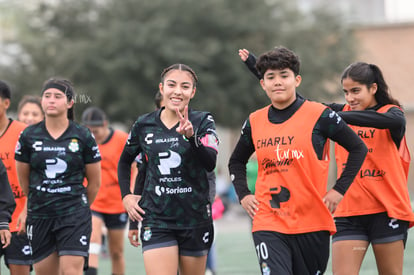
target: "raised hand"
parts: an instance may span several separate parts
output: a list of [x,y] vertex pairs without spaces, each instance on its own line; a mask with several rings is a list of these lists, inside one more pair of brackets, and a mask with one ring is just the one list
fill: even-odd
[[246,49],[239,49],[239,55],[242,61],[244,62],[248,59],[249,53],[250,52]]
[[185,106],[184,111],[184,115],[180,113],[179,109],[177,107],[176,109],[176,113],[179,119],[179,125],[176,130],[179,133],[183,135],[187,138],[189,138],[193,136],[194,135],[194,131],[193,126],[190,120],[188,120],[188,106]]

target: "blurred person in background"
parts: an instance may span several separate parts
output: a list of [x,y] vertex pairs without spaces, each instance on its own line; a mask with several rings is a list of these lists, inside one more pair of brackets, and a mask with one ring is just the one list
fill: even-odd
[[19,102],[17,110],[17,120],[18,120],[28,125],[36,124],[44,119],[44,116],[43,111],[41,105],[41,98],[37,96],[29,95],[25,95]]
[[97,107],[89,107],[82,113],[82,124],[88,127],[94,136],[99,148],[102,160],[101,161],[101,186],[95,199],[91,206],[92,214],[92,230],[90,247],[89,252],[89,267],[84,274],[89,275],[96,275],[99,263],[99,255],[101,251],[103,233],[101,229],[105,226],[107,229],[107,235],[109,252],[112,265],[112,275],[119,275],[125,274],[124,242],[125,230],[128,220],[128,216],[124,208],[117,176],[118,162],[124,146],[128,138],[128,134],[119,130],[115,130],[109,126],[109,122],[104,111]]

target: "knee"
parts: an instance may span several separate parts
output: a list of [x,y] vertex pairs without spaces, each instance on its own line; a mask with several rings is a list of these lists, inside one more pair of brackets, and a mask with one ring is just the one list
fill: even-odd
[[111,253],[111,257],[112,261],[119,261],[123,260],[123,251],[121,250],[117,250],[119,251],[112,251]]

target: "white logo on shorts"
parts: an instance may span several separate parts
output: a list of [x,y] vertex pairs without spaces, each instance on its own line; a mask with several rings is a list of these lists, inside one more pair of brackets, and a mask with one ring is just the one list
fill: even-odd
[[397,222],[397,219],[393,219],[395,218],[391,219],[388,225],[392,228],[395,229],[399,228],[399,224],[394,222]]
[[82,235],[79,241],[80,241],[81,244],[85,246],[88,245],[87,237],[84,235]]
[[205,232],[203,238],[202,238],[205,244],[206,243],[209,241],[209,232]]
[[26,255],[31,255],[32,253],[32,251],[29,245],[25,245],[22,250],[23,254]]

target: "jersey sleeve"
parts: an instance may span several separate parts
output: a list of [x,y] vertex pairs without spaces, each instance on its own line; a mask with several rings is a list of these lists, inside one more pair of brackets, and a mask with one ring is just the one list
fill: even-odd
[[85,131],[85,147],[83,153],[83,157],[85,164],[88,164],[97,162],[101,160],[101,157],[99,149],[95,139],[94,138],[90,132],[91,131]]
[[8,178],[6,169],[3,163],[0,158],[0,188],[1,192],[0,201],[0,230],[9,229],[9,222],[10,224],[12,214],[16,206],[13,193],[12,192]]
[[230,158],[228,166],[232,181],[239,199],[240,201],[247,195],[251,194],[247,182],[246,170],[248,160],[255,150],[251,134],[251,128],[249,119],[247,119],[243,125],[241,133],[239,140],[234,149]]
[[[122,153],[118,165],[118,178],[121,191],[122,198],[131,193],[130,187],[131,165],[132,163],[141,151],[142,150],[140,146],[139,139],[139,127],[140,129],[139,118],[134,124],[130,132]],[[139,170],[137,174],[140,174]]]
[[26,163],[30,163],[31,155],[31,144],[30,146],[29,141],[27,138],[27,132],[25,129],[20,135],[20,136],[17,143],[16,142],[15,155],[15,160]]
[[323,113],[326,114],[324,121],[325,127],[323,127],[328,138],[329,138],[343,147],[348,151],[348,158],[344,169],[334,185],[333,189],[344,195],[356,176],[366,156],[368,150],[365,144],[357,135],[343,120],[335,111],[328,109]]
[[194,125],[197,127],[194,129],[195,133],[189,140],[190,143],[193,149],[196,153],[200,160],[204,168],[209,172],[213,171],[215,167],[217,159],[219,139],[216,133],[215,123],[213,118],[211,114],[207,114],[201,121],[199,125]]

